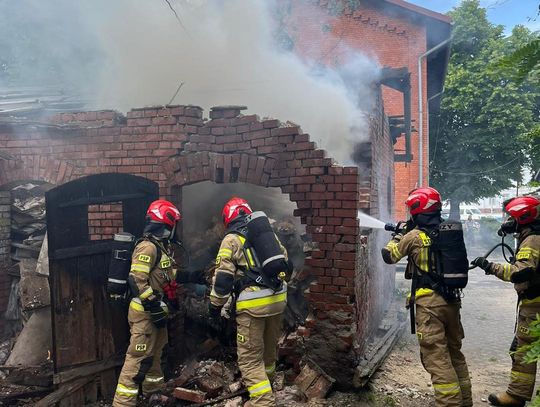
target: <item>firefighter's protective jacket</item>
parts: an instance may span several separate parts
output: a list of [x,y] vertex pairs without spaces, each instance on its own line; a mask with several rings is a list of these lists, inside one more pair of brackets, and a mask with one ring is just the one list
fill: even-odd
[[[425,232],[416,228],[405,234],[396,234],[382,250],[383,260],[388,264],[394,264],[406,256],[408,257],[408,263],[405,277],[411,279],[414,267],[418,273],[427,273],[429,270],[429,248],[431,245],[431,240]],[[431,296],[435,293],[431,288],[423,287],[418,287],[415,294],[416,299],[427,296]],[[440,299],[441,305],[447,303],[441,296],[437,295],[433,297]]]
[[[422,363],[425,369],[430,373],[435,396],[435,406],[459,407],[472,405],[471,385],[466,362],[461,350],[461,342],[464,336],[463,330],[460,320],[460,303],[456,301],[449,304],[439,293],[421,284],[416,290],[416,333],[418,338]],[[398,233],[382,250],[382,255],[385,262],[392,265],[408,255],[408,263],[406,273],[406,278],[411,278],[414,271],[421,279],[423,273],[429,272],[429,249],[432,243],[428,235],[422,230],[416,228],[404,235]],[[436,262],[431,262],[433,268]]]
[[130,271],[130,279],[134,282],[137,287],[139,295],[134,298],[135,303],[140,303],[152,295],[159,297],[163,297],[163,287],[170,282],[175,280],[176,271],[173,267],[173,260],[167,252],[164,246],[160,247],[161,257],[157,260],[158,250],[155,244],[148,240],[142,240],[134,249]]
[[[244,271],[248,268],[248,263],[253,266],[255,265],[250,251],[246,249],[248,260],[244,254],[244,245],[246,241],[244,237],[234,233],[229,233],[223,239],[216,258],[216,269],[212,283],[212,289],[210,295],[210,300],[213,305],[221,307],[227,302],[234,289],[235,282],[245,277]],[[283,282],[282,288],[275,292],[271,289],[259,286],[255,284],[248,286],[239,293],[236,302],[236,309],[237,313],[247,313],[252,316],[257,317],[265,317],[279,314],[283,312],[286,306],[287,292],[287,283]],[[286,249],[280,243],[283,253],[287,259]]]
[[514,285],[517,292],[521,294],[525,292],[529,289],[537,289],[539,294],[534,296],[540,296],[540,235],[533,232],[531,228],[526,228],[518,235],[518,249],[516,255],[514,264],[504,264],[492,263],[490,271],[500,279],[507,282],[520,280],[519,273],[527,273],[530,278],[525,282],[519,282]]

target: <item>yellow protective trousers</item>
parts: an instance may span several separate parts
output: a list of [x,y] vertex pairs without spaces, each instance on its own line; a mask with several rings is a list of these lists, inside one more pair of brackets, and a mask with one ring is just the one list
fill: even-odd
[[[442,303],[435,293],[431,296],[418,299],[416,309],[416,329],[420,348],[422,364],[428,373],[430,373],[435,396],[435,407],[468,407],[473,405],[470,378],[465,358],[461,351],[462,341],[464,334],[460,318],[460,303]],[[436,306],[430,304],[432,297]]]
[[529,329],[530,323],[535,320],[540,311],[540,298],[533,300],[524,300],[519,307],[518,314],[518,318],[514,340],[510,352],[512,359],[512,368],[510,376],[510,383],[507,391],[510,395],[517,396],[526,400],[531,400],[535,384],[536,372],[537,368],[536,363],[525,363],[523,359],[525,353],[518,350],[522,347],[531,344],[534,339],[530,336]]
[[271,384],[275,372],[277,356],[277,344],[281,330],[282,314],[264,317],[255,317],[245,313],[241,313],[236,316],[237,324],[237,350],[239,367],[245,384],[249,391],[251,407],[271,407],[276,406]]
[[163,348],[168,342],[167,328],[158,329],[152,323],[149,312],[145,312],[142,305],[135,298],[129,305],[128,320],[130,327],[131,337],[124,364],[120,374],[112,407],[135,407],[141,384],[143,393],[148,394],[158,391],[164,386],[164,378],[161,367],[161,356]]

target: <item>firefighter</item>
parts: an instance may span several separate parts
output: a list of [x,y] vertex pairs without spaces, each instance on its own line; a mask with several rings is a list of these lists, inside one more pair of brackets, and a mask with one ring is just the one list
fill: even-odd
[[529,334],[529,324],[535,320],[540,311],[540,200],[531,196],[524,196],[511,199],[505,203],[505,211],[510,217],[501,227],[501,234],[517,234],[518,247],[514,264],[500,264],[489,262],[485,257],[478,257],[472,263],[481,268],[488,274],[492,274],[504,281],[512,282],[517,292],[519,301],[517,322],[515,336],[510,349],[512,360],[512,367],[510,377],[510,383],[506,391],[498,394],[490,394],[489,401],[496,406],[524,406],[526,401],[531,400],[535,384],[536,372],[536,363],[527,363],[523,360],[525,352],[520,352],[520,347],[531,344],[533,339]]
[[[271,288],[261,282],[261,271],[255,271],[255,258],[252,241],[241,231],[248,215],[253,214],[249,204],[243,199],[235,197],[227,202],[222,211],[226,234],[221,243],[216,259],[216,271],[213,278],[209,304],[210,323],[216,329],[220,329],[221,322],[221,310],[232,294],[236,303],[235,307],[237,327],[237,351],[239,367],[250,396],[250,401],[247,405],[259,407],[276,406],[271,383],[275,374],[277,355],[277,344],[282,324],[282,315],[286,306],[287,286],[285,281]],[[279,253],[276,257],[283,257],[286,261],[286,251],[272,231],[272,238],[277,240]]]
[[[413,286],[409,299],[409,307],[416,307],[416,332],[420,348],[421,361],[425,369],[430,373],[435,396],[435,405],[442,407],[467,407],[473,405],[468,367],[461,349],[464,333],[460,318],[461,305],[458,292],[446,289],[434,275],[433,265],[436,259],[429,259],[431,240],[428,234],[438,228],[441,222],[441,196],[434,188],[418,188],[409,194],[406,204],[410,216],[404,231],[395,235],[382,251],[383,260],[388,264],[394,264],[407,255],[406,278],[413,279]],[[414,315],[413,308],[410,316]]]
[[168,340],[167,326],[168,308],[165,302],[167,292],[175,291],[175,275],[174,262],[172,255],[171,242],[174,238],[177,224],[181,217],[179,211],[172,203],[165,200],[157,200],[151,203],[147,211],[143,238],[136,246],[133,253],[129,277],[129,283],[133,297],[129,305],[128,320],[130,327],[131,337],[124,364],[119,379],[112,407],[129,406],[136,406],[140,385],[144,394],[148,394],[160,391],[165,381],[161,368],[161,353]]

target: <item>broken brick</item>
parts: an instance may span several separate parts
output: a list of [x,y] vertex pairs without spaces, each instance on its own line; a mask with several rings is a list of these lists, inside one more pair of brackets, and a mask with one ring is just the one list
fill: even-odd
[[218,378],[211,376],[203,376],[198,378],[197,379],[197,384],[200,389],[205,392],[208,397],[211,398],[217,397],[223,389],[224,386],[223,381]]
[[324,372],[314,361],[308,358],[305,363],[300,373],[295,380],[295,383],[299,388],[309,399],[316,398],[325,398],[333,384],[335,380]]
[[174,397],[181,400],[190,401],[196,403],[202,403],[206,398],[206,394],[200,391],[195,390],[191,390],[180,387],[176,387],[173,392]]

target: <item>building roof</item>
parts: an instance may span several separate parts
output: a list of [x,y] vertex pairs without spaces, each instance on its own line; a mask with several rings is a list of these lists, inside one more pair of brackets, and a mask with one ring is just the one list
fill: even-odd
[[[430,50],[442,42],[451,38],[452,28],[452,20],[450,17],[419,6],[415,5],[403,0],[367,0],[373,7],[382,8],[384,12],[389,15],[407,19],[413,23],[426,26],[426,50]],[[447,44],[431,54],[427,57],[427,86],[429,105],[429,109],[433,112],[439,109],[440,103],[440,96],[443,90],[451,47],[451,42]]]
[[450,24],[453,22],[450,17],[445,15],[428,9],[423,7],[412,4],[403,0],[383,0],[394,5],[408,10],[418,14]]
[[23,117],[46,113],[54,113],[68,111],[79,111],[83,109],[86,103],[80,96],[65,92],[57,88],[37,87],[21,87],[15,88],[0,88],[0,118],[19,117]]

